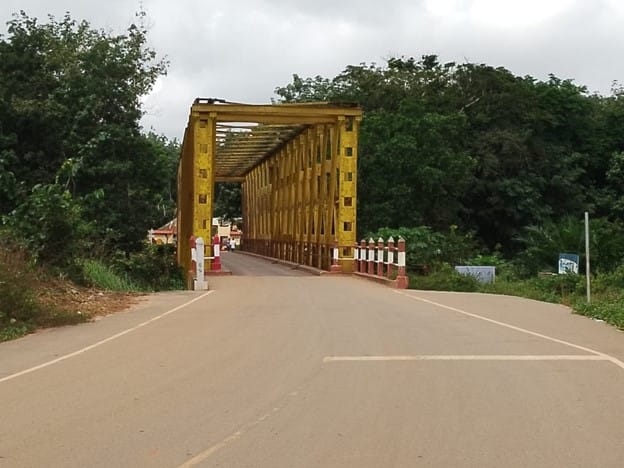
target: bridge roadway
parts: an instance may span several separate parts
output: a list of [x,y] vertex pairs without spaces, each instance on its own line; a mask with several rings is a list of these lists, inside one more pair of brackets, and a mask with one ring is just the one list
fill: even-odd
[[179,292],[154,294],[130,311],[112,315],[90,324],[45,331],[13,342],[0,344],[0,467],[364,467],[623,467],[624,459],[624,335],[610,327],[569,313],[564,307],[508,297],[394,290],[364,280],[346,277],[315,276],[237,253],[224,253],[223,262],[237,275],[210,279],[211,292]]

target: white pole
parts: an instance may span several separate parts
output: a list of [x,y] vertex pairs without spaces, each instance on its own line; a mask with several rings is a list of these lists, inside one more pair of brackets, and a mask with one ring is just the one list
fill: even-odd
[[586,278],[587,300],[588,305],[591,301],[590,282],[590,262],[589,239],[589,216],[588,212],[585,212],[585,243],[586,265]]
[[204,264],[205,246],[204,241],[200,236],[196,240],[196,278],[194,282],[194,290],[206,290],[207,286],[204,275]]

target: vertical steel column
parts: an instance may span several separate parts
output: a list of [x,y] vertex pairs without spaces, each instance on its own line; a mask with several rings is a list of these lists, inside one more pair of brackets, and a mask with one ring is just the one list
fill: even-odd
[[188,276],[192,268],[191,250],[190,239],[193,234],[193,209],[194,199],[193,194],[194,190],[193,167],[193,151],[194,129],[193,125],[188,125],[185,131],[184,143],[182,149],[178,169],[177,215],[177,258],[178,264],[182,267],[184,274]]
[[304,229],[304,209],[303,204],[305,176],[304,167],[305,169],[306,137],[300,134],[295,144],[295,158],[294,167],[295,171],[294,180],[295,188],[293,211],[293,232],[294,252],[293,261],[297,263],[303,263]]
[[306,265],[311,265],[312,259],[312,237],[314,230],[314,213],[312,199],[315,189],[314,182],[316,178],[314,174],[315,158],[315,130],[309,129],[305,132],[304,139],[305,150],[304,159],[303,190],[302,204],[303,246],[303,254],[302,263]]
[[[193,196],[194,200],[193,213],[193,235],[209,240],[212,238],[212,221],[214,197],[214,169],[216,125],[215,114],[211,113],[207,115],[195,116],[193,123],[195,136],[193,147],[194,156],[193,169]],[[206,270],[211,270],[211,261],[206,264]]]
[[[359,118],[349,117],[339,117],[338,125],[339,137],[338,153],[339,163],[338,171],[339,179],[339,192],[337,223],[336,228],[336,236],[341,247],[350,247],[356,242],[356,231],[357,163],[357,141]],[[346,249],[340,249],[341,266],[344,272],[350,272],[354,270],[353,262],[348,260],[351,258],[350,251]]]

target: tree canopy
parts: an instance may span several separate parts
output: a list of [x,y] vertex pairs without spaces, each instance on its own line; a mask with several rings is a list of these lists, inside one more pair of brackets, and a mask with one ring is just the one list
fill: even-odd
[[568,216],[582,217],[583,211],[588,210],[595,216],[614,221],[622,216],[624,149],[624,92],[616,86],[611,96],[590,95],[583,86],[552,76],[546,81],[516,76],[506,69],[482,64],[440,63],[434,54],[419,58],[390,58],[385,65],[365,64],[348,66],[334,78],[304,78],[294,75],[292,82],[274,91],[285,102],[314,100],[361,102],[365,112],[361,127],[358,176],[358,235],[386,227],[426,225],[443,232],[456,225],[466,232],[474,232],[483,246],[513,254],[524,248],[516,239],[529,227],[555,223]]
[[[147,46],[147,31],[139,25],[131,25],[123,35],[94,29],[85,21],[78,22],[67,15],[59,20],[51,16],[45,24],[21,12],[8,22],[7,35],[0,38],[0,211],[5,223],[26,235],[33,245],[40,245],[50,238],[80,239],[92,246],[115,246],[129,251],[138,248],[148,229],[171,218],[174,212],[175,176],[179,145],[156,135],[142,133],[139,122],[142,115],[141,98],[150,91],[158,78],[166,72],[167,62]],[[67,250],[44,245],[40,248],[53,257],[65,255]]]
[[[517,76],[504,68],[472,63],[441,63],[434,54],[416,58],[395,57],[382,64],[349,65],[334,78],[293,76],[292,82],[274,90],[286,102],[323,100],[361,103],[365,111],[360,134],[358,178],[358,228],[360,237],[377,229],[428,226],[417,232],[462,232],[486,249],[511,255],[534,250],[527,244],[552,235],[558,225],[571,232],[569,219],[580,219],[585,209],[600,220],[604,240],[615,234],[624,213],[624,88],[616,84],[610,96],[592,95],[571,80],[551,76],[546,80]],[[175,176],[180,144],[141,130],[142,100],[169,65],[147,46],[147,31],[140,25],[132,25],[121,35],[94,29],[87,23],[67,16],[42,23],[21,12],[8,23],[6,36],[0,36],[0,218],[43,260],[59,263],[74,251],[98,248],[103,252],[118,249],[128,252],[139,249],[147,230],[171,219],[175,211]],[[240,187],[223,183],[217,187],[216,215],[230,217],[240,216]],[[610,269],[621,263],[622,257],[617,248],[602,257]]]

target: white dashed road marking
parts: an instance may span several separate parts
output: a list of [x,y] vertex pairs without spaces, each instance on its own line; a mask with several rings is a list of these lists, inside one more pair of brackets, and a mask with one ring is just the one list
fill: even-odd
[[614,357],[587,347],[582,346],[563,340],[539,333],[503,322],[492,319],[469,312],[450,306],[399,291],[393,291],[396,293],[409,298],[415,300],[458,313],[494,324],[523,333],[567,346],[593,354],[601,358],[600,360],[609,361],[624,370],[624,362]]

